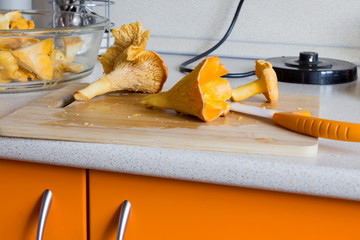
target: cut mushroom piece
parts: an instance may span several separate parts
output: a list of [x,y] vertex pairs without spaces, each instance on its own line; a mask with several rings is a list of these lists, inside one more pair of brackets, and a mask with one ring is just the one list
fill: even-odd
[[0,29],[34,29],[35,27],[34,21],[25,19],[19,11],[13,11],[0,16]]
[[23,82],[28,82],[28,80],[33,80],[35,77],[35,75],[31,73],[26,70],[21,68],[17,65],[17,61],[15,57],[13,56],[11,52],[5,51],[0,51],[0,73],[1,83],[5,83],[9,82],[13,80]]
[[31,80],[32,81],[36,80],[36,78],[35,74],[32,73],[27,70],[20,67],[19,67],[18,71],[14,74],[14,80],[17,81],[23,82],[27,82]]
[[10,23],[13,22],[17,21],[18,20],[22,17],[22,15],[20,11],[10,11],[12,12],[7,12],[4,16],[8,19]]
[[13,51],[13,54],[18,61],[18,64],[29,71],[35,73],[37,77],[41,80],[48,81],[52,81],[54,69],[53,62],[51,55],[53,48],[53,42],[51,38],[49,38],[27,47],[19,49]]
[[77,54],[81,48],[84,42],[80,37],[81,36],[78,36],[74,37],[64,37],[63,39],[64,43],[65,55],[66,59],[66,63],[71,63],[74,59]]
[[11,38],[1,37],[0,40],[0,49],[5,50],[12,50],[20,48],[26,47],[39,42],[41,40],[34,38],[29,38],[25,37],[19,38]]
[[62,67],[64,67],[64,71],[66,72],[77,73],[81,72],[83,69],[83,65],[79,63],[68,63],[70,64],[66,64]]
[[83,69],[83,65],[79,63],[69,63],[68,59],[66,58],[64,53],[57,49],[54,49],[51,55],[54,65],[54,74],[57,75],[53,77],[57,79],[62,78],[63,74],[61,73],[66,72],[78,73],[81,72]]
[[8,30],[9,28],[10,23],[9,19],[5,16],[0,14],[0,30]]
[[32,20],[28,20],[22,17],[16,21],[10,23],[10,29],[34,29],[35,27],[35,25],[33,21]]
[[4,82],[10,82],[15,77],[15,73],[17,72],[19,68],[17,64],[17,61],[11,53],[7,51],[0,51],[0,77],[3,83]]

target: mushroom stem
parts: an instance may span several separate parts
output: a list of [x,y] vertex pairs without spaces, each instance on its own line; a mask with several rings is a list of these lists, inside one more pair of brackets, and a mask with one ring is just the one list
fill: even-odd
[[254,95],[263,93],[267,90],[266,89],[265,83],[263,79],[258,79],[256,80],[238,88],[234,89],[233,88],[231,100],[234,101],[241,101],[246,99]]
[[111,91],[111,83],[107,75],[105,75],[98,80],[90,84],[90,85],[83,89],[78,91],[74,94],[74,98],[79,101],[87,101],[91,99],[96,96],[107,93],[107,92]]
[[161,93],[153,94],[152,94],[143,98],[140,103],[146,106],[147,107],[153,107],[155,106],[159,108],[171,108],[172,106],[171,102],[170,104],[167,98],[167,93],[165,92],[159,92]]

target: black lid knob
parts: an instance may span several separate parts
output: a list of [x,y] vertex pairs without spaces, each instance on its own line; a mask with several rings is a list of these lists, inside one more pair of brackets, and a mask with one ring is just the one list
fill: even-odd
[[300,52],[299,61],[300,64],[317,64],[318,62],[318,53],[314,52]]

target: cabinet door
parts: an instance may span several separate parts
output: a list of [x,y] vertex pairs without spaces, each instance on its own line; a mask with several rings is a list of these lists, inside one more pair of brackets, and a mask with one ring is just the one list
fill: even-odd
[[175,180],[97,171],[90,171],[89,175],[90,225],[90,240],[116,240],[117,226],[119,215],[119,206],[125,200],[129,200],[132,206],[124,240],[177,240],[192,239],[196,240],[223,239],[275,239],[299,239],[303,240],[316,239],[360,239],[360,202],[292,194],[251,189]]
[[43,193],[47,189],[51,190],[53,198],[45,226],[43,237],[44,240],[85,240],[87,236],[86,193],[86,171],[82,169],[69,168],[49,165],[6,160],[0,160],[0,240],[35,240],[36,238],[38,220]]

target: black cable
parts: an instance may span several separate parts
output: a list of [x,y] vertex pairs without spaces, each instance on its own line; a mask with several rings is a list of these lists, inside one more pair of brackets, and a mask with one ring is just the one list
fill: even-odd
[[[180,71],[183,72],[188,73],[192,71],[193,69],[185,67],[188,65],[208,55],[222,45],[226,40],[232,31],[233,28],[235,24],[239,14],[242,6],[244,2],[244,0],[240,0],[239,4],[236,10],[235,14],[229,27],[226,33],[220,41],[214,46],[208,50],[184,62],[180,65]],[[237,73],[230,73],[226,75],[222,76],[224,77],[231,78],[241,78],[251,76],[255,74],[255,71],[249,71],[251,72]]]

